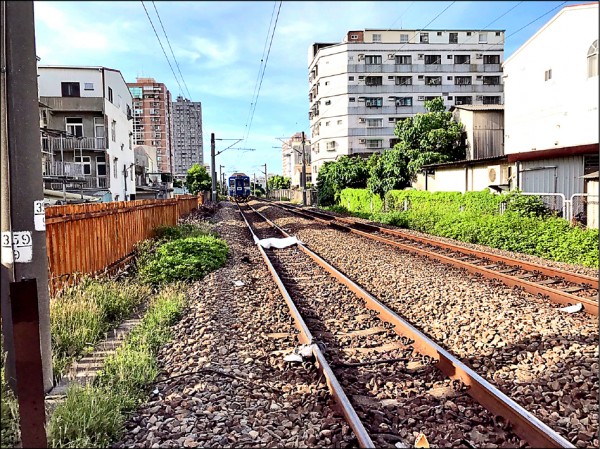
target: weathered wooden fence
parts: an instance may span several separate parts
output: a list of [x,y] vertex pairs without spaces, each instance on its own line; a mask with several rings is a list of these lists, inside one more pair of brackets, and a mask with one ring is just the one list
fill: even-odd
[[159,226],[176,225],[179,217],[188,213],[202,204],[202,197],[186,195],[164,200],[142,200],[101,203],[54,206],[47,207],[45,211],[47,249],[49,272],[49,286],[52,293],[66,284],[72,284],[74,274],[96,274],[120,263],[132,256],[135,244],[152,236],[153,229]]

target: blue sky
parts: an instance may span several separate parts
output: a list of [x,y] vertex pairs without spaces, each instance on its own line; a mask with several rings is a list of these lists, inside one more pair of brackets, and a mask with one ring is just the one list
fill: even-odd
[[[509,56],[558,12],[558,8],[515,34],[522,27],[552,9],[582,2],[532,1],[382,2],[326,2],[284,1],[281,7],[266,69],[251,125],[248,128],[251,105],[255,90],[261,61],[279,3],[270,1],[224,1],[204,2],[156,1],[156,5],[192,99],[203,103],[204,163],[210,163],[210,133],[214,132],[217,138],[229,139],[248,138],[217,157],[216,166],[223,165],[227,174],[235,170],[258,175],[262,164],[267,163],[269,173],[281,173],[281,143],[277,139],[304,130],[309,137],[307,59],[309,45],[315,42],[340,42],[348,31],[369,28],[394,28],[421,29],[449,5],[447,11],[429,25],[428,29],[481,29],[514,7],[511,11],[492,24],[489,29],[506,29],[505,58]],[[160,47],[141,2],[44,2],[35,2],[36,46],[41,65],[99,65],[121,70],[127,81],[135,81],[136,76],[152,77],[166,84],[175,98],[181,92]],[[171,55],[152,2],[144,2],[170,59]],[[234,141],[217,141],[217,151],[224,149]],[[234,147],[255,149],[257,151],[235,151]],[[171,62],[178,77],[177,67]]]

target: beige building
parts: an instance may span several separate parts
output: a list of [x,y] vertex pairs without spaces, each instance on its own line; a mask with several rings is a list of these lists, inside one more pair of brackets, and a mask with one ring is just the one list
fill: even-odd
[[[282,175],[291,179],[291,187],[301,187],[302,185],[303,150],[302,133],[297,131],[289,140],[282,142]],[[312,169],[311,162],[310,139],[304,137],[304,153],[306,160],[306,180],[307,184],[312,182]]]
[[157,156],[158,170],[162,173],[173,173],[174,166],[173,151],[173,143],[172,106],[171,95],[165,84],[157,82],[154,78],[136,78],[136,83],[127,83],[133,99],[133,144],[157,147]]

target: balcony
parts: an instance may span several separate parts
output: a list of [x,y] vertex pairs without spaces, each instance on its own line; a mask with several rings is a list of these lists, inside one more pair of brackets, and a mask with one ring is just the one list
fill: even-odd
[[480,72],[491,73],[496,72],[501,74],[502,70],[500,64],[429,64],[401,64],[385,63],[380,65],[348,64],[348,73],[370,73],[368,74],[380,73],[461,73]]
[[103,112],[104,98],[100,97],[58,97],[40,96],[40,101],[49,107],[52,111],[76,111],[87,112],[91,111],[98,112]]
[[[70,191],[88,190],[107,189],[109,188],[109,182],[107,176],[98,177],[90,176],[85,176],[80,179],[74,180],[70,182],[65,182],[65,190]],[[50,182],[50,189],[55,190],[62,190],[63,183],[54,182]]]
[[86,150],[106,151],[106,145],[105,138],[101,137],[48,137],[48,149],[53,152],[58,152],[62,149],[63,151]]
[[43,176],[52,177],[58,176],[65,177],[84,177],[83,168],[82,164],[71,162],[49,161],[45,161],[43,165]]

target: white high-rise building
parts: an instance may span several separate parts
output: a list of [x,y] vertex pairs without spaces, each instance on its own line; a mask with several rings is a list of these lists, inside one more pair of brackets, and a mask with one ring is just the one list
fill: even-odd
[[349,32],[341,43],[314,43],[309,49],[309,89],[312,172],[316,175],[324,162],[336,160],[341,155],[366,155],[394,147],[396,141],[394,131],[397,121],[425,111],[424,101],[441,96],[448,107],[454,105],[474,105],[503,104],[502,66],[504,49],[504,30],[365,30]]

